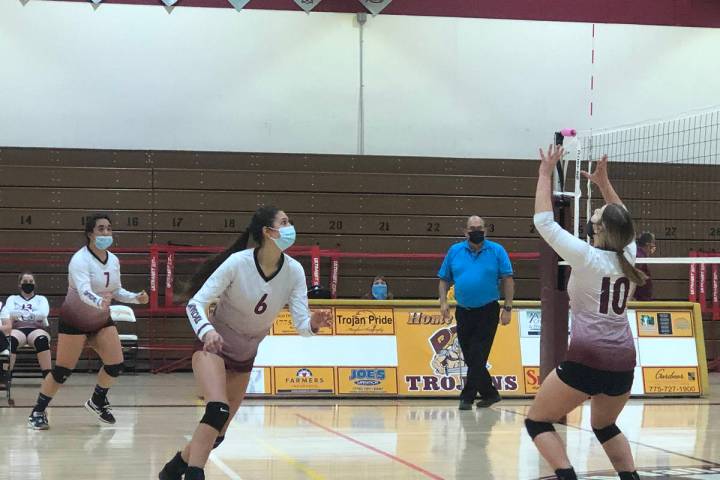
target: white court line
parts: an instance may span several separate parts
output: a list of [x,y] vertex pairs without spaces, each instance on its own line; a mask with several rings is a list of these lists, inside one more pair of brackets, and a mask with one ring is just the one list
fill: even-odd
[[[212,451],[208,459],[211,461],[221,470],[232,480],[242,480],[242,478],[232,469],[227,465]],[[185,438],[190,441],[192,437],[188,435]]]

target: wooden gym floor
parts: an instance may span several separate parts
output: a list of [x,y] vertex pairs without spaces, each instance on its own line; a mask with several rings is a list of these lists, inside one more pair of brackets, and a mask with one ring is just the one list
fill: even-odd
[[[248,399],[233,421],[225,443],[213,453],[206,469],[207,479],[261,480],[268,479],[536,479],[551,474],[524,431],[523,420],[530,400],[506,400],[489,409],[458,412],[456,400],[268,400]],[[39,387],[38,379],[17,379],[13,391],[15,408],[0,399],[0,479],[26,480],[125,479],[157,479],[157,473],[192,432],[203,412],[202,405],[197,399],[191,374],[123,376],[110,394],[118,422],[115,426],[100,425],[81,407],[92,391],[94,375],[74,374],[58,395],[49,410],[51,429],[43,432],[27,430],[26,419]],[[706,398],[632,400],[617,423],[628,436],[642,478],[720,479],[720,374],[711,376],[712,391]],[[558,426],[558,431],[567,439],[569,456],[582,479],[617,479],[589,427],[589,411],[586,406],[570,414],[567,427]]]

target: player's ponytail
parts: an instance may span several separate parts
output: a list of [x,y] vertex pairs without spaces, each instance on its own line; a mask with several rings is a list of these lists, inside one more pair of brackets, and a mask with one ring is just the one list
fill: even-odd
[[184,302],[193,297],[217,268],[233,254],[241,251],[247,249],[249,241],[251,237],[258,246],[262,246],[264,240],[263,227],[272,227],[276,216],[280,210],[272,206],[262,206],[254,214],[249,225],[236,241],[232,245],[222,252],[211,258],[201,265],[194,274],[189,282],[182,295]]
[[628,211],[624,206],[617,204],[608,204],[605,208],[602,215],[601,222],[604,228],[606,245],[609,249],[614,250],[617,254],[618,261],[624,275],[632,282],[639,286],[644,285],[647,279],[647,275],[632,265],[624,255],[624,248],[635,239],[635,232],[634,223]]

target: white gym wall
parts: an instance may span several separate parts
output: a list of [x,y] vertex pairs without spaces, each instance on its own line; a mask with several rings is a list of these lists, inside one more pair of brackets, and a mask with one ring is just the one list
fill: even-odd
[[[171,14],[162,6],[102,5],[94,10],[90,3],[3,0],[0,4],[0,109],[0,146],[344,153],[358,152],[359,31],[353,15],[272,11],[175,7]],[[365,27],[365,154],[516,158],[534,158],[537,146],[550,142],[552,129],[563,127],[598,128],[639,121],[718,103],[717,85],[720,63],[711,60],[720,50],[720,29],[611,25],[596,25],[596,65],[591,68],[591,24],[419,17],[381,15],[369,18]],[[594,117],[589,123],[590,74],[595,76]]]

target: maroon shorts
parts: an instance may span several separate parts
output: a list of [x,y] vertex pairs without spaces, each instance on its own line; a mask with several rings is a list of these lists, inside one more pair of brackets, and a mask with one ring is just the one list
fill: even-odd
[[61,317],[58,323],[58,333],[62,334],[71,335],[81,335],[92,336],[96,334],[105,328],[115,326],[115,322],[110,319],[104,324],[99,327],[91,331],[84,331],[77,328],[64,322]]
[[[239,373],[248,373],[252,371],[254,365],[255,357],[245,361],[239,362],[235,360],[231,359],[222,354],[218,354],[224,361],[225,366],[226,370]],[[195,343],[195,352],[202,351],[204,344],[199,341]]]

